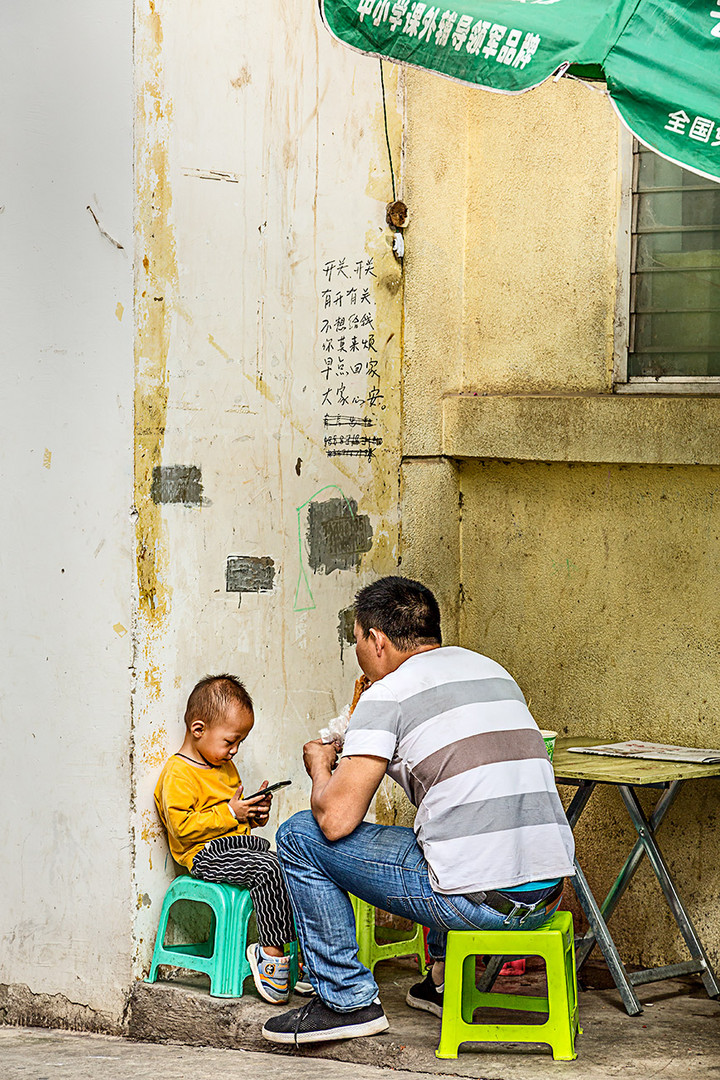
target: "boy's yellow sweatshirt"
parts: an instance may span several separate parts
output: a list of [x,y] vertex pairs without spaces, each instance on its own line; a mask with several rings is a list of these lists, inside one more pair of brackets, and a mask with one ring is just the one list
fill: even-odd
[[167,832],[171,854],[176,861],[191,869],[194,856],[211,840],[220,836],[250,834],[249,823],[237,821],[227,805],[240,783],[239,773],[231,761],[216,767],[207,769],[199,768],[182,758],[173,755],[165,764],[156,785],[154,796],[156,808]]

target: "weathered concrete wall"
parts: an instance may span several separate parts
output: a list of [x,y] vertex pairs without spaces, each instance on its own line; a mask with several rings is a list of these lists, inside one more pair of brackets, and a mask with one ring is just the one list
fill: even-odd
[[[605,98],[575,83],[548,84],[518,99],[476,93],[413,71],[407,75],[407,192],[411,216],[407,258],[403,521],[416,523],[412,536],[403,528],[403,565],[445,590],[445,610],[459,609],[459,625],[450,617],[450,637],[499,659],[518,678],[540,723],[572,734],[718,745],[720,734],[714,708],[718,687],[716,656],[720,614],[716,584],[719,544],[717,445],[718,402],[610,399],[620,197],[617,123]],[[686,789],[662,830],[663,846],[710,952],[718,959],[720,934],[715,902],[719,877],[713,853],[718,798],[713,785]],[[644,867],[630,891],[640,902],[623,901],[612,926],[628,960],[666,963],[685,955],[674,924],[657,898],[658,886]],[[631,844],[631,829],[610,795],[587,813],[577,837],[581,861],[599,895],[609,885]],[[437,514],[439,476],[444,484],[442,527]],[[457,528],[455,554],[443,537]]]
[[130,741],[132,529],[132,22],[128,0],[58,4],[45,0],[33,5],[4,5],[0,70],[4,115],[0,220],[2,271],[0,278],[3,516],[1,567],[3,583],[0,788],[4,839],[0,912],[0,981],[3,1019],[112,1029],[120,1019],[130,977],[131,933]]
[[[135,818],[136,974],[147,970],[163,891],[174,872],[152,805],[152,792],[162,761],[181,743],[184,702],[196,680],[209,672],[232,671],[245,680],[256,704],[256,727],[236,760],[246,785],[292,777],[293,786],[278,796],[266,834],[271,838],[280,819],[307,805],[309,788],[300,749],[349,699],[358,668],[339,632],[341,614],[368,576],[396,566],[398,523],[399,395],[402,275],[385,222],[385,206],[392,196],[377,62],[350,55],[321,30],[314,9],[277,1],[252,8],[224,0],[210,9],[190,1],[136,4],[137,122],[137,350],[135,487],[138,595],[133,720],[137,806]],[[399,171],[400,100],[396,72],[389,70],[386,83],[390,137]]]
[[[593,735],[603,742],[633,737],[698,746],[718,746],[716,641],[720,624],[720,597],[713,583],[720,554],[717,469],[484,462],[463,465],[459,479],[464,498],[462,642],[498,659],[518,678],[538,723],[568,735]],[[716,857],[718,812],[717,785],[705,782],[687,786],[661,829],[661,845],[706,946],[717,961],[720,953],[716,904],[720,875]],[[656,879],[645,865],[615,916],[612,930],[624,954],[649,966],[685,957],[679,933],[661,898]],[[609,792],[585,813],[577,836],[579,856],[593,888],[603,897],[636,837],[616,792]]]
[[[393,254],[384,208],[392,196],[378,64],[352,56],[321,32],[314,10],[276,0],[261,7],[141,0],[133,7],[124,0],[97,7],[78,0],[59,15],[50,4],[6,15],[6,107],[15,119],[0,226],[7,251],[3,323],[11,338],[4,360],[6,485],[5,580],[2,795],[11,874],[2,891],[2,1019],[117,1030],[132,979],[147,969],[163,892],[174,871],[152,807],[152,791],[162,762],[181,742],[184,702],[195,681],[209,671],[232,670],[245,679],[256,702],[257,725],[238,762],[246,784],[292,776],[295,786],[278,798],[267,836],[286,815],[308,803],[300,747],[348,701],[357,669],[341,631],[355,591],[370,575],[395,568],[398,555],[399,366],[402,338],[402,267]],[[387,123],[399,183],[401,93],[396,72],[387,71]],[[134,242],[131,128],[135,120]],[[135,317],[133,402],[133,268]]]

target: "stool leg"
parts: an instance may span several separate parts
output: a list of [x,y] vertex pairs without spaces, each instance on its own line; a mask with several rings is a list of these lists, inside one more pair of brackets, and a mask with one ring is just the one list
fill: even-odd
[[250,894],[245,890],[238,889],[231,894],[227,947],[223,959],[223,996],[242,997],[245,978],[250,974],[250,967],[246,957],[247,935],[248,923],[253,909]]
[[548,1002],[547,1041],[551,1046],[554,1060],[574,1060],[577,1056],[574,1046],[575,1029],[575,1003],[572,999],[572,989],[573,985],[568,968],[568,959],[572,960],[574,971],[574,952],[571,941],[569,950],[563,935],[559,933],[549,936],[545,948],[545,956]]
[[161,911],[155,943],[150,971],[146,981],[153,984],[157,979],[157,974],[159,963],[158,957],[163,947],[168,923],[170,905],[164,902]]
[[239,996],[235,991],[232,967],[236,955],[234,945],[233,894],[218,890],[211,904],[214,923],[212,958],[214,962],[210,976],[210,996]]
[[375,909],[370,905],[356,897],[352,897],[353,906],[355,911],[356,933],[358,944],[358,958],[372,973],[377,959],[375,952]]
[[287,952],[290,957],[290,990],[292,991],[298,980],[299,972],[299,957],[298,940],[289,943]]
[[501,955],[497,956],[489,956],[486,969],[477,985],[480,992],[488,992],[492,989],[499,974],[506,961],[504,956]]
[[461,1013],[462,1019],[466,1024],[471,1024],[476,1006],[477,989],[476,966],[476,957],[474,953],[464,957],[462,965],[462,990]]
[[237,907],[237,932],[239,963],[237,967],[237,980],[238,996],[242,996],[244,980],[251,974],[250,964],[246,956],[248,924],[253,911],[251,898],[249,892],[241,894]]
[[462,1039],[462,1019],[464,984],[466,976],[466,967],[462,948],[449,933],[447,944],[445,971],[445,984],[440,1039],[435,1057],[442,1059],[457,1059],[459,1046]]
[[416,955],[418,959],[419,969],[423,971],[423,959],[426,954],[424,928],[416,923],[412,936],[395,941],[378,941],[376,935],[376,911],[374,906],[349,893],[355,917],[356,934],[358,945],[358,960],[372,972],[377,962],[395,957]]

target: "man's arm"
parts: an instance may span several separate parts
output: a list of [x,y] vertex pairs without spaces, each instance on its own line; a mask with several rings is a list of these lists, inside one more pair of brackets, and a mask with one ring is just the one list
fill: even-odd
[[350,834],[363,819],[374,795],[387,769],[388,759],[366,755],[360,755],[343,758],[333,773],[338,751],[333,745],[314,741],[304,745],[304,760],[305,768],[312,780],[311,807],[314,816],[327,840],[334,841]]

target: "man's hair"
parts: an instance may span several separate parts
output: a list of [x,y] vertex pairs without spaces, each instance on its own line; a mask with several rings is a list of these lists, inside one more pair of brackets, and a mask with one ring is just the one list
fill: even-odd
[[359,591],[355,600],[355,617],[364,637],[368,637],[371,627],[382,631],[399,651],[407,652],[424,645],[438,645],[442,644],[439,606],[431,590],[417,581],[398,576],[388,576],[379,579]]
[[187,729],[196,720],[203,720],[210,728],[223,719],[230,704],[234,702],[253,714],[253,705],[251,697],[242,682],[236,676],[229,674],[209,675],[197,683],[189,696],[184,717]]

